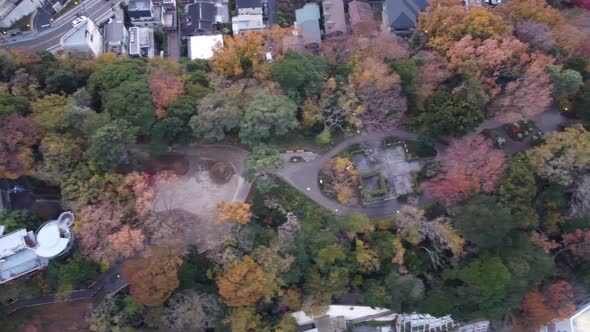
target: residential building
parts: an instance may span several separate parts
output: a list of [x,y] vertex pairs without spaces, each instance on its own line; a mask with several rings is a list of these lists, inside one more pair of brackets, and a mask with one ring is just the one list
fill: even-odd
[[366,29],[372,30],[376,30],[377,24],[374,18],[374,14],[373,9],[369,3],[361,1],[355,0],[348,3],[348,11],[350,19],[350,23],[352,31],[356,33],[362,32]]
[[129,0],[128,9],[127,11],[131,21],[131,25],[138,27],[163,27],[164,23],[164,8],[160,6],[155,6],[151,0]]
[[213,56],[213,52],[215,48],[219,46],[223,46],[223,37],[220,33],[215,35],[191,36],[189,40],[188,51],[188,55],[191,60],[199,59],[203,59],[208,60]]
[[302,8],[295,11],[296,20],[295,23],[295,30],[302,36],[305,47],[310,48],[318,48],[321,44],[321,31],[319,22],[321,17],[320,14],[320,9],[317,3],[307,3]]
[[163,17],[163,29],[166,31],[176,31],[178,25],[177,20],[178,16],[176,11],[174,10],[172,11],[165,11]]
[[240,15],[262,15],[263,13],[263,7],[262,0],[236,0],[236,8],[239,16]]
[[87,18],[78,25],[63,35],[60,40],[61,47],[66,51],[75,51],[89,53],[93,54],[95,57],[103,53],[103,37],[100,30],[93,21]]
[[397,314],[385,308],[375,308],[363,306],[330,305],[325,313],[319,316],[311,317],[301,311],[292,314],[299,326],[298,331],[311,332],[339,332],[343,331],[362,332],[412,332],[416,331],[425,332],[442,332],[446,331],[467,332],[488,332],[490,323],[487,321],[482,321],[473,323],[463,324],[453,321],[450,316],[437,318],[430,315],[420,314]]
[[4,235],[4,226],[0,226],[0,284],[4,283],[29,274],[35,271],[43,269],[48,265],[50,259],[63,255],[72,248],[74,241],[74,234],[70,228],[74,221],[74,216],[72,212],[64,212],[55,220],[48,221],[39,228],[36,233],[24,229],[20,229]]
[[323,0],[322,3],[323,14],[324,32],[325,36],[331,36],[343,34],[347,33],[347,27],[344,8],[344,4],[343,0]]
[[263,14],[263,7],[262,0],[236,0],[236,8],[239,15],[232,17],[232,30],[234,34],[240,34],[249,31],[261,30],[265,28]]
[[570,317],[565,319],[559,320],[555,320],[540,329],[539,332],[590,332],[590,299],[576,305],[577,309],[575,313]]
[[264,25],[263,18],[262,14],[251,15],[250,14],[246,15],[240,15],[232,17],[232,30],[234,34],[239,34],[243,33],[247,31],[255,31],[264,29]]
[[218,15],[218,4],[214,1],[199,1],[185,6],[185,14],[183,17],[181,25],[182,37],[207,34],[217,31],[217,23],[219,18]]
[[153,5],[155,6],[162,7],[166,12],[171,11],[175,11],[176,9],[176,1],[174,0],[152,0]]
[[429,6],[428,0],[386,0],[383,4],[383,11],[382,16],[383,28],[397,35],[409,35],[416,24],[419,14]]
[[129,30],[129,56],[134,57],[146,57],[150,58],[154,57],[155,53],[154,30],[153,28],[141,27],[131,27]]
[[110,20],[104,25],[104,51],[107,53],[113,53],[119,56],[128,53],[129,35],[128,31],[124,23],[124,14],[122,9],[114,10],[114,17]]

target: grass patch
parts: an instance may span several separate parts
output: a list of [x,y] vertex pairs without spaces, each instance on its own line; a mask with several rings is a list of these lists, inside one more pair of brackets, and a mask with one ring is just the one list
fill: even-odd
[[437,152],[432,146],[416,141],[412,141],[406,140],[405,143],[407,150],[407,160],[412,160],[426,158],[431,158],[436,156]]

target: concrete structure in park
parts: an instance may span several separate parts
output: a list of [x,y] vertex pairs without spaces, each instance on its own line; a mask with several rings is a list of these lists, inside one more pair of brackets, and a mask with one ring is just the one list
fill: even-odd
[[539,332],[590,332],[590,299],[587,300],[577,305],[577,309],[575,313],[570,317],[566,319],[560,320],[555,320],[540,329]]
[[215,48],[219,46],[223,46],[223,37],[220,33],[216,35],[191,36],[189,40],[188,51],[188,55],[191,60],[200,59],[208,60],[213,56],[213,52]]
[[63,50],[68,51],[75,51],[89,53],[93,54],[96,57],[103,53],[103,36],[99,28],[91,19],[87,18],[82,22],[62,36],[60,40],[60,44]]
[[302,36],[304,44],[306,48],[318,48],[321,44],[321,31],[319,22],[321,17],[319,5],[315,3],[307,3],[301,8],[295,11],[296,20],[295,23],[295,31]]
[[343,0],[323,0],[322,3],[323,16],[324,30],[324,35],[327,37],[339,35],[347,33],[347,25],[345,15],[344,4]]
[[383,28],[397,35],[409,35],[415,26],[420,12],[424,12],[429,5],[428,0],[386,0],[383,4],[382,20]]
[[464,324],[458,323],[452,320],[450,316],[438,318],[425,314],[397,314],[385,308],[373,308],[364,306],[330,305],[324,314],[313,317],[306,315],[303,311],[299,311],[292,314],[296,321],[298,326],[298,331],[311,332],[338,332],[342,331],[363,332],[412,332],[416,331],[425,332],[442,332],[446,331],[467,332],[485,332],[489,331],[490,322],[486,321]]
[[38,229],[36,233],[23,229],[19,229],[3,236],[4,226],[0,226],[0,284],[22,277],[38,270],[44,269],[48,264],[50,259],[63,255],[71,249],[74,243],[74,233],[70,230],[75,218],[72,212],[64,212],[59,216],[57,220],[52,220],[45,223]]
[[127,12],[133,26],[140,27],[148,27],[155,28],[164,26],[164,16],[165,8],[161,6],[155,6],[151,0],[129,0],[128,8]]
[[134,57],[146,57],[151,58],[155,56],[154,28],[142,27],[131,27],[129,30],[129,56]]

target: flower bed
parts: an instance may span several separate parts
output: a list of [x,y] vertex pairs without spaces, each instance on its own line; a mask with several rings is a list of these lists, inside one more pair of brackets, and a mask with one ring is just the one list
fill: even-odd
[[520,121],[504,125],[504,129],[508,135],[512,140],[518,141],[522,141],[525,139],[535,131],[536,127],[533,121],[525,120]]

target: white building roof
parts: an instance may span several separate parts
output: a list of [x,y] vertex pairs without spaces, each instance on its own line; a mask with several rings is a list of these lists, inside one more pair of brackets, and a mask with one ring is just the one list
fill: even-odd
[[35,250],[35,252],[38,256],[50,258],[58,255],[64,251],[67,247],[70,240],[61,236],[57,221],[53,221],[43,226],[38,232],[37,237],[38,246]]
[[74,221],[74,215],[70,212],[65,212],[60,215],[58,219],[50,221],[41,226],[36,235],[32,232],[28,232],[24,229],[17,230],[4,236],[0,237],[0,284],[27,274],[47,266],[49,259],[57,256],[67,251],[73,243],[74,236],[70,228]]
[[222,35],[204,35],[200,36],[191,36],[189,40],[189,46],[188,50],[189,54],[189,58],[192,60],[197,59],[210,59],[213,55],[213,51],[217,45],[223,45],[223,39]]
[[0,237],[0,259],[13,255],[19,251],[26,248],[27,246],[25,239],[28,233],[24,228],[19,230],[15,231],[4,236]]
[[245,31],[252,30],[262,30],[264,27],[263,20],[263,16],[259,14],[260,15],[240,15],[232,17],[232,27],[233,33],[241,33]]
[[[389,309],[379,308],[373,308],[366,306],[337,305],[330,305],[328,310],[321,316],[327,315],[333,317],[343,316],[347,320],[352,320],[364,317],[382,314],[390,311]],[[305,325],[314,323],[314,317],[310,317],[302,311],[299,311],[292,314],[298,325]],[[380,317],[375,320],[391,320],[395,318],[395,314],[391,316]]]

